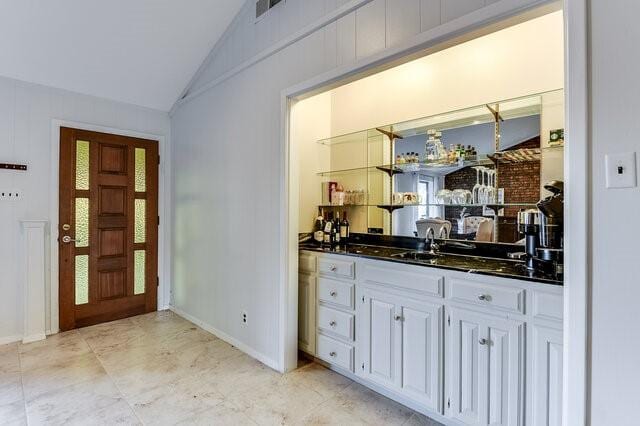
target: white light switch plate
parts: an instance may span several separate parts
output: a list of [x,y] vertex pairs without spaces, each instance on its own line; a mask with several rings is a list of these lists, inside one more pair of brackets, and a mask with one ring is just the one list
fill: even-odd
[[610,154],[605,156],[606,168],[606,188],[632,188],[637,186],[636,167],[636,154],[633,152],[630,153]]

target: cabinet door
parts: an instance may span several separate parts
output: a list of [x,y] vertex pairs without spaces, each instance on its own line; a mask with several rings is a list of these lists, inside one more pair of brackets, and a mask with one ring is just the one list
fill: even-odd
[[461,309],[452,309],[450,314],[451,322],[451,343],[449,364],[451,368],[450,401],[449,415],[468,425],[523,425],[523,367],[524,324],[518,321],[508,320]]
[[364,299],[364,307],[361,318],[362,346],[363,375],[368,379],[386,387],[395,388],[399,386],[399,368],[400,362],[398,341],[401,328],[400,316],[397,301],[392,297],[376,291],[365,289],[363,293]]
[[488,424],[494,426],[522,425],[524,421],[524,391],[523,387],[524,381],[524,322],[489,317],[486,321],[487,329],[487,337],[481,336],[488,340],[479,350],[488,352],[488,413]]
[[562,388],[563,366],[563,331],[540,326],[533,326],[533,372],[532,376],[533,386],[533,408],[532,413],[534,426],[562,426]]
[[441,360],[443,306],[426,302],[416,302],[409,300],[402,300],[401,312],[402,322],[402,345],[401,349],[402,357],[402,392],[407,396],[434,411],[442,413],[442,358]]
[[466,310],[452,309],[449,314],[451,343],[448,354],[448,365],[450,377],[449,390],[450,395],[448,412],[450,416],[468,425],[486,425],[487,377],[487,360],[486,353],[481,351],[479,340],[481,335],[486,335],[487,329],[481,316]]
[[298,341],[299,349],[314,356],[316,351],[316,276],[301,273],[299,276],[298,331]]

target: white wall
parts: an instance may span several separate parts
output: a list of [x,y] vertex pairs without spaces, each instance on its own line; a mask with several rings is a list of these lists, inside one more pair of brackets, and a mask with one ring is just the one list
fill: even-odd
[[22,290],[23,280],[18,248],[20,244],[19,219],[38,219],[51,220],[50,211],[52,199],[58,194],[52,194],[50,184],[52,161],[52,120],[56,119],[79,122],[160,135],[169,135],[170,122],[166,113],[78,94],[0,77],[0,162],[28,164],[28,172],[0,170],[0,189],[20,189],[23,193],[22,201],[13,203],[0,203],[0,295],[0,342],[19,339],[22,332]]
[[640,401],[638,386],[640,382],[640,328],[638,321],[640,294],[640,227],[635,225],[640,209],[640,189],[606,189],[604,156],[608,153],[635,152],[640,156],[640,85],[638,81],[640,74],[640,58],[638,51],[640,32],[636,17],[640,15],[640,3],[621,0],[591,1],[590,19],[591,25],[591,129],[592,159],[591,172],[592,210],[590,236],[592,243],[592,298],[591,425],[638,425],[635,409]]
[[[282,367],[278,340],[281,324],[279,293],[284,277],[281,241],[285,201],[281,186],[283,144],[280,129],[282,114],[281,94],[284,89],[332,70],[351,65],[422,34],[424,43],[443,35],[475,27],[547,2],[534,0],[374,0],[370,2],[337,0],[286,0],[255,24],[250,0],[242,11],[189,92],[195,96],[179,103],[172,116],[172,138],[175,142],[173,161],[175,215],[173,225],[173,302],[176,308],[227,336],[270,365]],[[365,5],[262,60],[250,61],[259,53],[344,3]],[[249,323],[241,326],[240,312],[248,311]],[[196,88],[208,87],[207,91],[197,96]],[[232,70],[244,62],[249,65]]]
[[564,84],[563,13],[559,11],[481,37],[337,88],[332,91],[332,135],[338,135],[382,125],[427,117],[494,102],[546,92],[562,88]]

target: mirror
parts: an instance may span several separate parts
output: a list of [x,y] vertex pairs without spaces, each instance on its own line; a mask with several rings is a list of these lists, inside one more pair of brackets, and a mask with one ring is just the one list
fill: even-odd
[[[321,152],[330,166],[327,172],[319,173],[323,182],[323,201],[320,210],[347,212],[353,232],[367,232],[391,235],[424,237],[429,228],[434,229],[437,237],[456,239],[512,243],[519,240],[516,223],[517,212],[523,208],[530,208],[547,195],[542,185],[551,180],[563,180],[563,135],[564,119],[563,90],[503,101],[373,129],[320,142]],[[332,187],[343,191],[340,200],[332,199]]]

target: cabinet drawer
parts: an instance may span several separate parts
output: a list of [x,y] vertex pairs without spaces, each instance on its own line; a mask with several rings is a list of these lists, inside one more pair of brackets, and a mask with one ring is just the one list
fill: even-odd
[[316,272],[316,256],[306,253],[299,253],[299,271],[304,272]]
[[535,291],[532,298],[532,311],[535,319],[540,319],[556,321],[562,321],[563,317],[563,296],[559,294],[554,294],[541,291]]
[[352,341],[354,338],[354,315],[324,306],[318,306],[318,327],[322,330]]
[[350,309],[353,309],[354,305],[354,285],[350,283],[346,283],[325,278],[319,278],[318,295],[319,301],[331,303]]
[[323,335],[318,335],[317,344],[317,357],[331,364],[333,364],[353,372],[354,356],[354,350],[353,346],[343,343]]
[[441,274],[433,273],[431,269],[420,266],[404,265],[397,265],[387,262],[377,262],[362,265],[362,271],[359,272],[359,278],[365,282],[390,286],[405,290],[416,292],[435,297],[443,297],[444,278]]
[[476,305],[489,307],[509,312],[524,314],[525,290],[520,288],[510,288],[498,286],[486,283],[456,279],[450,279],[448,286],[448,296],[451,300],[469,303]]
[[318,268],[320,273],[327,275],[345,278],[353,279],[355,270],[355,263],[352,261],[348,261],[338,260],[331,258],[320,258],[318,262]]

